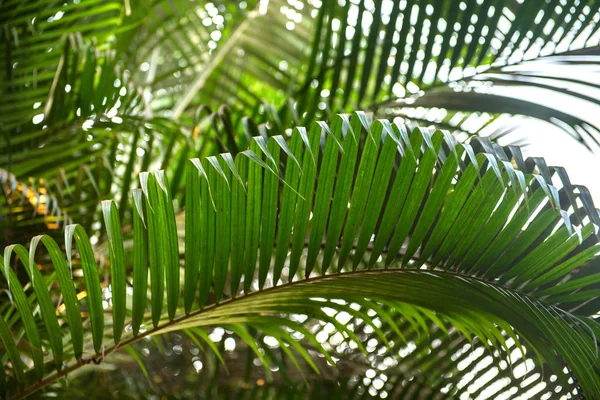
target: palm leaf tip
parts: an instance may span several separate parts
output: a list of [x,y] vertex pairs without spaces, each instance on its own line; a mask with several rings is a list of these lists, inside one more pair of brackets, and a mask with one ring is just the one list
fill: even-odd
[[[251,341],[244,326],[259,327],[271,318],[296,313],[331,322],[353,342],[361,339],[322,310],[326,307],[343,309],[341,301],[370,305],[382,319],[386,314],[381,304],[426,330],[430,324],[448,324],[465,336],[502,349],[508,337],[534,352],[536,362],[558,372],[567,366],[586,394],[593,398],[600,387],[595,334],[599,328],[591,313],[577,313],[596,296],[590,287],[600,279],[583,268],[598,252],[597,236],[598,214],[585,191],[571,186],[562,170],[546,166],[541,159],[524,160],[517,147],[502,148],[483,139],[461,144],[445,132],[406,127],[385,121],[370,122],[363,113],[336,117],[332,124],[314,123],[308,131],[296,129],[287,143],[278,138],[251,140],[250,149],[237,155],[191,160],[187,167],[184,266],[180,265],[175,211],[169,186],[162,172],[141,175],[141,190],[134,191],[134,252],[132,292],[125,290],[127,273],[120,260],[124,236],[114,202],[103,203],[110,253],[113,315],[104,314],[99,273],[88,237],[79,225],[66,228],[67,258],[75,273],[82,269],[89,313],[81,322],[71,318],[59,322],[46,284],[58,278],[36,272],[30,279],[42,310],[37,321],[56,336],[52,356],[69,362],[70,353],[62,354],[58,344],[76,342],[67,329],[93,337],[91,352],[97,361],[118,348],[108,346],[108,338],[126,345],[146,336],[178,329],[230,325],[246,342]],[[40,389],[28,373],[19,371],[18,340],[9,333],[24,331],[30,341],[38,328],[22,318],[5,319],[1,334],[9,357],[8,380]],[[22,262],[29,255],[23,247],[8,248],[3,266],[11,288],[12,248]],[[66,284],[64,259],[56,254],[50,261],[59,272],[59,283]],[[20,295],[8,314],[30,311]],[[150,275],[150,317],[146,316],[146,277]],[[62,370],[46,372],[46,383],[65,374]],[[127,313],[132,312],[133,335],[125,331]],[[144,331],[139,327],[149,318],[155,328]],[[75,240],[80,258],[72,258],[71,247]],[[392,343],[372,324],[382,343]],[[73,361],[68,369],[85,364],[85,358]],[[283,331],[276,337],[289,344]],[[45,245],[56,251],[50,238]],[[398,329],[391,328],[398,343]],[[468,388],[453,386],[457,393]],[[368,322],[374,317],[361,314]]]

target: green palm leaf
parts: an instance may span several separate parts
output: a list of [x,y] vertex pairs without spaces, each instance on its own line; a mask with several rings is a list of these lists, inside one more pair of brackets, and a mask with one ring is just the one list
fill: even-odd
[[488,69],[492,65],[504,66],[539,57],[593,45],[588,39],[595,34],[597,25],[591,21],[598,10],[598,5],[573,1],[562,3],[553,0],[543,2],[544,7],[535,2],[487,1],[466,0],[457,6],[452,3],[432,0],[400,2],[348,2],[344,5],[333,4],[320,9],[310,63],[304,85],[297,93],[300,113],[307,112],[311,117],[321,100],[332,113],[349,106],[365,107],[376,100],[400,98],[426,90],[430,86],[462,79]]
[[[598,214],[585,191],[566,184],[566,176],[535,158],[525,163],[517,148],[502,149],[482,139],[470,145],[459,144],[448,134],[407,128],[381,120],[372,123],[360,112],[349,118],[340,115],[331,126],[315,123],[307,133],[300,127],[293,132],[290,146],[278,138],[254,138],[249,149],[232,158],[226,155],[188,162],[188,208],[196,213],[187,220],[183,294],[179,285],[179,259],[174,211],[168,184],[161,172],[141,175],[144,203],[138,191],[134,196],[137,213],[133,298],[136,305],[135,325],[140,323],[140,303],[147,266],[139,264],[149,260],[151,284],[151,310],[153,329],[122,334],[122,346],[150,335],[194,327],[231,326],[245,341],[252,341],[242,326],[261,327],[276,335],[275,325],[283,325],[310,338],[314,335],[282,316],[292,313],[309,315],[336,325],[339,331],[352,337],[353,333],[323,311],[324,307],[345,309],[340,300],[362,304],[382,303],[426,329],[429,321],[445,321],[460,332],[502,350],[507,334],[535,353],[536,363],[549,365],[557,374],[567,365],[587,395],[593,397],[600,386],[596,357],[597,322],[575,308],[596,296],[582,283],[569,284],[577,267],[597,253]],[[8,378],[30,386],[18,397],[38,389],[93,360],[97,362],[120,347],[107,345],[108,337],[118,338],[123,330],[117,322],[122,317],[123,291],[114,286],[111,292],[115,321],[103,314],[98,273],[87,238],[81,227],[67,227],[67,249],[75,237],[80,252],[90,314],[79,327],[94,336],[92,358],[84,358],[52,373],[38,383],[10,367]],[[49,307],[43,279],[38,271],[31,279],[42,309],[43,326],[50,331],[52,358],[69,360],[69,351],[61,353],[56,332],[63,331]],[[119,246],[114,205],[106,208],[113,250]],[[9,247],[2,268],[12,266]],[[27,254],[24,248],[14,247],[22,261]],[[117,254],[113,255],[112,268],[120,268]],[[386,343],[384,330],[374,331]],[[289,343],[282,330],[278,340]],[[571,287],[557,295],[555,288]],[[181,293],[187,302],[176,302]],[[123,279],[121,271],[111,279]],[[103,330],[103,324],[118,331]],[[167,313],[162,312],[165,297]],[[329,357],[322,346],[319,351]]]

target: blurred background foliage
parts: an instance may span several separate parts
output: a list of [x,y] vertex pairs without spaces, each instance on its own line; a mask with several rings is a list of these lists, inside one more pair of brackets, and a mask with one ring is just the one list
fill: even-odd
[[[267,131],[278,132],[293,123],[305,124],[336,113],[362,109],[381,117],[444,128],[463,138],[479,133],[507,143],[527,144],[527,135],[518,130],[524,116],[552,123],[593,153],[598,147],[598,122],[591,111],[580,117],[581,100],[587,108],[597,105],[593,72],[598,64],[598,3],[593,1],[532,1],[383,1],[309,2],[295,1],[224,2],[156,1],[149,5],[129,0],[122,2],[2,2],[2,50],[6,67],[0,70],[2,149],[3,183],[33,198],[41,194],[40,211],[54,224],[71,217],[90,227],[100,197],[110,195],[124,200],[136,173],[156,167],[166,168],[174,189],[180,183],[183,161],[193,156],[246,149],[248,136]],[[22,241],[17,224],[9,223],[4,243]],[[32,210],[19,208],[2,218],[27,219]],[[247,137],[234,133],[244,130]],[[554,104],[547,104],[554,94]]]
[[[588,0],[331,0],[208,1],[198,0],[85,0],[35,1],[5,0],[0,2],[0,178],[3,194],[0,200],[1,244],[23,243],[39,233],[61,238],[64,225],[76,221],[90,233],[100,256],[109,257],[99,202],[107,198],[115,199],[125,229],[126,245],[131,238],[132,211],[128,201],[129,190],[138,187],[138,172],[164,168],[179,211],[185,206],[184,171],[186,160],[226,152],[236,154],[247,149],[252,136],[290,135],[290,128],[360,109],[396,122],[449,130],[461,142],[478,135],[503,145],[529,146],[543,155],[548,135],[564,145],[558,150],[565,163],[597,159],[600,141],[598,66],[600,62],[600,1]],[[459,391],[486,371],[479,363],[490,354],[484,346],[468,342],[463,335],[442,335],[436,348],[395,343],[396,349],[413,358],[398,369],[376,342],[367,349],[374,359],[344,354],[338,370],[321,361],[319,378],[308,367],[303,378],[287,365],[280,346],[264,332],[253,332],[263,357],[271,361],[267,368],[250,347],[223,328],[205,332],[212,345],[192,332],[167,334],[131,346],[134,357],[114,357],[77,378],[62,382],[74,397],[133,398],[144,396],[226,398],[317,398],[348,395],[381,397],[436,393],[447,385],[449,379],[433,360],[442,359],[473,371]],[[340,346],[331,327],[317,320],[307,323],[333,350]],[[553,376],[553,395],[571,396],[575,384],[566,376]],[[537,396],[527,391],[538,383],[531,379],[503,398]],[[460,392],[487,398],[484,383]],[[362,342],[368,344],[370,333],[353,323]],[[146,380],[144,369],[131,364],[136,360],[155,373]],[[178,213],[179,231],[183,231],[183,212]],[[585,171],[593,171],[593,165],[584,164]],[[90,393],[89,387],[107,389]],[[509,374],[508,364],[499,373]]]

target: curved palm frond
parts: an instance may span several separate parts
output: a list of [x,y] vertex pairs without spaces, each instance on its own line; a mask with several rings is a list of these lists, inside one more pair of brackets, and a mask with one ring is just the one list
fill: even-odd
[[[472,132],[490,121],[494,115],[507,114],[529,116],[555,124],[591,151],[598,152],[600,136],[600,128],[591,116],[600,104],[597,100],[597,92],[599,86],[590,81],[597,73],[598,55],[579,56],[570,55],[568,56],[554,56],[509,67],[491,68],[484,72],[457,82],[452,82],[447,86],[433,88],[413,97],[382,103],[376,106],[381,115],[398,115],[443,125],[453,120],[454,129]],[[468,128],[465,123],[473,114],[482,116],[474,128],[472,118]]]
[[299,102],[299,113],[308,112],[309,117],[317,110],[316,104],[320,101],[334,112],[344,109],[346,105],[364,107],[385,97],[393,99],[424,90],[431,85],[449,82],[479,73],[491,65],[504,65],[555,53],[587,46],[598,29],[594,19],[599,5],[575,1],[545,1],[542,8],[538,2],[486,1],[471,0],[458,4],[434,0],[391,2],[379,0],[374,3],[348,1],[341,5],[328,1],[320,10],[311,62],[308,67],[306,80],[301,93],[306,93],[307,99],[301,98]]
[[[547,1],[542,2],[466,1],[457,6],[448,1],[415,1],[401,2],[326,2],[320,10],[310,62],[303,85],[295,93],[297,111],[308,124],[316,116],[324,116],[350,109],[369,109],[381,118],[410,117],[408,121],[473,135],[500,116],[524,115],[550,122],[593,151],[597,151],[598,126],[590,117],[598,93],[589,92],[593,78],[590,69],[598,52],[598,5],[594,3]],[[503,117],[496,125],[498,137],[510,129],[510,121]],[[531,76],[530,65],[541,75],[552,69],[555,76]],[[562,63],[569,64],[568,74],[555,68]],[[516,144],[524,138],[509,137]],[[544,64],[529,62],[523,60],[542,60]],[[583,77],[585,81],[577,83],[572,80]],[[518,99],[529,94],[528,101]],[[530,88],[544,89],[533,93]],[[504,90],[510,84],[511,92]]]
[[[289,333],[301,333],[334,365],[334,360],[310,331],[286,315],[303,314],[328,322],[360,347],[361,343],[353,332],[325,310],[343,310],[377,327],[369,313],[354,311],[349,302],[374,310],[379,319],[386,317],[378,302],[409,319],[445,324],[498,350],[509,349],[507,337],[535,354],[536,363],[548,365],[557,375],[567,366],[587,396],[594,397],[600,387],[596,350],[597,325],[594,307],[580,313],[597,296],[593,286],[600,279],[595,271],[584,277],[576,271],[598,252],[597,233],[599,217],[585,188],[572,186],[562,168],[547,167],[541,158],[524,160],[516,147],[501,148],[482,139],[463,146],[446,133],[407,128],[384,121],[369,122],[364,113],[337,117],[331,126],[315,123],[309,131],[296,127],[288,142],[281,136],[252,138],[249,151],[191,160],[187,164],[184,264],[182,268],[171,189],[164,172],[141,173],[141,189],[134,190],[134,260],[126,261],[118,211],[113,201],[102,203],[110,251],[110,273],[101,285],[93,251],[84,229],[74,224],[65,228],[67,262],[52,239],[42,236],[33,239],[29,251],[20,245],[6,247],[1,271],[7,280],[14,305],[9,304],[0,323],[0,334],[10,365],[5,378],[16,384],[14,395],[20,398],[93,361],[98,362],[121,347],[150,335],[194,327],[226,326],[251,345],[247,327],[263,330],[287,347],[295,344]],[[35,264],[35,253],[42,243],[48,251],[56,274],[45,278]],[[41,312],[35,315],[16,274],[25,271]],[[59,290],[63,296],[58,315],[49,291]],[[72,257],[72,244],[77,246],[79,258]],[[75,287],[72,276],[84,277]],[[84,304],[88,315],[79,316]],[[386,333],[377,332],[384,344]],[[39,348],[49,353],[41,359]]]

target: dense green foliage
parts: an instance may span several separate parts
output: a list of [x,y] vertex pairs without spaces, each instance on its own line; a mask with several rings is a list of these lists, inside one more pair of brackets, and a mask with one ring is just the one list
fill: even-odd
[[[524,158],[518,146],[497,144],[506,131],[501,127],[488,139],[476,136],[504,114],[530,116],[555,124],[593,151],[600,133],[594,122],[548,106],[503,95],[502,87],[540,88],[596,104],[598,100],[564,85],[592,83],[554,73],[551,65],[597,65],[598,1],[511,0],[301,1],[136,1],[25,2],[17,0],[0,3],[0,52],[6,62],[0,73],[0,163],[2,239],[0,322],[0,395],[18,399],[42,391],[90,398],[85,387],[103,376],[91,366],[139,364],[139,371],[111,372],[112,390],[107,396],[136,398],[154,393],[186,398],[200,390],[203,397],[275,397],[507,398],[541,396],[596,396],[600,391],[600,365],[597,348],[600,274],[597,269],[599,215],[586,188],[572,184],[564,168],[548,166],[542,158]],[[187,385],[168,387],[145,347],[146,340],[174,342],[178,355],[185,344],[195,356],[184,371]],[[142,373],[149,379],[127,390],[129,376]]]

